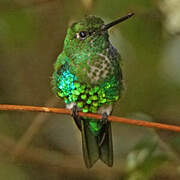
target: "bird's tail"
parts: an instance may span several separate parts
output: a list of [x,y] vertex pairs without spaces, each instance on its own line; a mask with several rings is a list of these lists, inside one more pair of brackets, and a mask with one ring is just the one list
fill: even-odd
[[112,139],[111,128],[111,124],[110,122],[106,122],[108,123],[102,125],[99,132],[95,134],[96,133],[93,133],[90,127],[90,122],[94,121],[97,122],[97,120],[84,119],[82,118],[78,124],[79,124],[78,127],[80,128],[82,136],[82,143],[83,155],[85,163],[87,168],[91,168],[95,162],[99,159],[100,159],[106,164],[111,167],[113,164],[113,156]]

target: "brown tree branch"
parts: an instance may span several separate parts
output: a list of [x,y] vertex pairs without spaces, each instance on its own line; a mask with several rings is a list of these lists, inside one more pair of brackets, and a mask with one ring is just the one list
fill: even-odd
[[[121,123],[134,125],[138,126],[142,126],[150,128],[157,128],[171,131],[180,132],[180,126],[172,125],[165,124],[152,122],[148,122],[140,120],[135,120],[121,117],[113,116],[108,116],[108,120],[112,122],[117,122]],[[0,104],[0,110],[13,111],[24,111],[41,112],[52,113],[63,114],[67,114],[72,115],[72,111],[68,109],[61,108],[43,107],[32,106],[16,105],[12,105]],[[79,116],[87,117],[91,118],[100,119],[102,118],[101,114],[97,114],[78,112]]]

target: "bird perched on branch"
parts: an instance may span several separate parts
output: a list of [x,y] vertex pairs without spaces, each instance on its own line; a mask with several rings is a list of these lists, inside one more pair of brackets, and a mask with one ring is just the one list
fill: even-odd
[[[108,24],[104,24],[104,22],[101,18],[94,16],[89,16],[79,21],[74,23],[68,28],[64,43],[64,48],[58,57],[54,67],[53,80],[53,87],[55,94],[59,97],[64,99],[67,108],[71,108],[73,111],[73,117],[77,126],[81,132],[82,136],[82,143],[83,155],[86,167],[89,168],[99,159],[109,166],[113,166],[113,150],[112,143],[111,124],[107,121],[108,115],[110,115],[112,111],[112,105],[120,98],[121,92],[123,89],[120,55],[116,49],[112,45],[109,39],[108,29],[134,15],[133,13],[129,13],[129,14]],[[102,113],[102,119],[100,120],[78,117],[78,111],[97,113]]]

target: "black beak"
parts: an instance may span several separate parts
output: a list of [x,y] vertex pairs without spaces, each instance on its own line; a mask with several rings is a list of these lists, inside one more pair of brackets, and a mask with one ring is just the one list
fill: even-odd
[[104,31],[110,28],[115,25],[120,23],[126,20],[127,19],[128,19],[134,15],[134,13],[131,13],[127,14],[127,15],[120,18],[112,22],[105,25],[101,28],[101,31]]

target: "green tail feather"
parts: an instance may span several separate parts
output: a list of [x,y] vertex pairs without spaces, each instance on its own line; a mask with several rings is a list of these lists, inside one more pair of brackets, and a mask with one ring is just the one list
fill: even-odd
[[[86,167],[89,168],[91,168],[95,162],[99,159],[100,159],[106,164],[111,167],[113,164],[113,154],[112,141],[111,126],[110,122],[102,126],[99,133],[96,135],[90,130],[89,123],[89,119],[82,119],[78,124],[80,123],[81,124],[81,128],[80,128],[82,136],[82,143],[83,155]],[[98,144],[102,143],[101,144],[101,145]]]

